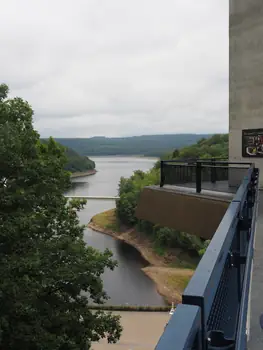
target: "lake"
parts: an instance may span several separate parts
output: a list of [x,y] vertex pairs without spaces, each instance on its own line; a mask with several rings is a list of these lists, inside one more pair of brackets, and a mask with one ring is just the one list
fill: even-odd
[[[106,270],[102,277],[104,284],[104,288],[110,297],[107,303],[113,305],[121,305],[125,304],[134,305],[149,305],[154,306],[165,305],[163,298],[157,292],[154,283],[140,270],[148,264],[134,248],[121,241],[116,240],[109,236],[99,233],[87,228],[85,231],[84,238],[87,244],[101,251],[108,248],[112,251],[114,259],[118,260],[118,266],[112,271]],[[93,159],[96,163],[96,168],[98,171],[95,175],[84,177],[76,178],[72,180],[72,189],[66,193],[69,195],[111,196],[117,195],[119,181],[121,176],[128,177],[132,175],[133,171],[139,169],[145,171],[149,170],[157,160],[153,158],[127,157],[94,157]],[[115,202],[107,200],[88,200],[87,204],[84,210],[78,214],[82,224],[88,224],[92,216],[101,212],[115,207]]]

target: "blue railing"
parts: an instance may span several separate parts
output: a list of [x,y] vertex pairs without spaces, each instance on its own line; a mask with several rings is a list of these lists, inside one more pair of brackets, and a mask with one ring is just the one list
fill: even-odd
[[224,216],[194,274],[182,296],[182,304],[178,305],[157,345],[155,350],[231,350],[247,350],[247,325],[249,293],[251,277],[251,267],[253,255],[253,246],[258,203],[258,182],[259,170],[251,165]]

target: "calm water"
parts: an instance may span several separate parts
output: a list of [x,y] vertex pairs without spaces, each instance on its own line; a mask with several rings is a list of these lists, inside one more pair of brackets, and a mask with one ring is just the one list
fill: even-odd
[[[136,250],[128,245],[109,236],[99,233],[87,228],[85,232],[85,241],[91,246],[100,250],[108,248],[113,252],[113,256],[118,262],[118,267],[113,271],[108,270],[103,274],[104,287],[110,297],[108,303],[117,305],[126,303],[132,305],[164,305],[163,299],[156,291],[154,284],[140,269],[148,264],[145,261]],[[117,196],[118,183],[121,176],[129,177],[133,171],[139,169],[144,171],[150,169],[157,159],[145,158],[125,157],[96,157],[92,159],[96,162],[97,174],[93,176],[77,178],[73,180],[72,189],[67,193],[71,195]],[[85,208],[79,215],[82,224],[87,224],[93,215],[115,207],[115,201],[89,200]]]

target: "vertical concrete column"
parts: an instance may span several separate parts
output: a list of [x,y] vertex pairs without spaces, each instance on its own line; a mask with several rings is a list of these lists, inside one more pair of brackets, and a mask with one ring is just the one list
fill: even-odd
[[[263,188],[263,158],[253,157],[248,158],[242,156],[242,130],[253,129],[263,129],[263,0],[230,0],[229,35],[229,157],[230,161],[252,161],[261,169],[260,182],[260,187]],[[233,171],[230,174],[230,186],[235,185],[240,179],[240,173]]]

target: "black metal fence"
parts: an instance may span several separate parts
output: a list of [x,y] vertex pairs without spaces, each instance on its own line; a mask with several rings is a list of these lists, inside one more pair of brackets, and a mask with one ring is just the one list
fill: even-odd
[[[202,189],[214,189],[216,183],[229,181],[229,172],[234,170],[239,171],[242,178],[244,172],[250,167],[251,163],[237,162],[229,162],[225,160],[213,159],[197,159],[195,160],[173,160],[161,161],[161,175],[160,186],[169,185],[177,185],[189,187],[195,187],[197,193],[200,193]],[[220,190],[219,185],[217,190]]]
[[157,345],[155,350],[247,350],[247,315],[253,253],[253,246],[258,203],[258,186],[259,170],[251,165],[235,195],[212,240],[182,296],[182,304],[177,307]]

